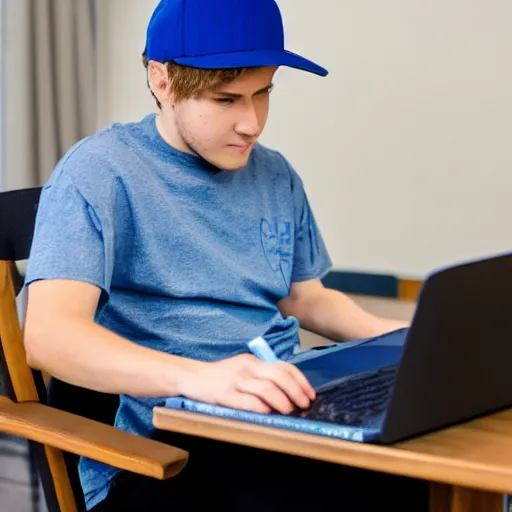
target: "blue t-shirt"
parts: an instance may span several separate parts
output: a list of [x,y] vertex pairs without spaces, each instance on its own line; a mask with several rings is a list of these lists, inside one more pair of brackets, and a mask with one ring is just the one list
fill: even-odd
[[[177,151],[164,141],[156,128],[155,115],[151,114],[139,122],[113,125],[78,143],[62,158],[42,192],[27,273],[27,283],[43,279],[70,279],[92,283],[102,290],[95,322],[136,343],[184,357],[207,361],[224,359],[247,351],[247,341],[262,335],[280,358],[290,357],[299,344],[297,319],[284,317],[275,305],[288,294],[292,282],[324,277],[331,267],[331,262],[309,206],[301,179],[278,152],[256,145],[246,167],[236,172],[218,170],[197,156]],[[118,428],[147,437],[153,433],[152,409],[161,399],[121,396],[115,424]],[[88,510],[106,498],[113,476],[120,470],[82,457],[79,468]]]

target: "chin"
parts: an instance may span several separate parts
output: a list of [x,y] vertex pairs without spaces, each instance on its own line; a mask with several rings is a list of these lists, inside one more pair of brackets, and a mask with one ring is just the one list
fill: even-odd
[[218,167],[222,170],[228,172],[235,172],[241,170],[245,167],[247,162],[246,163],[237,165],[228,166]]
[[250,154],[242,157],[234,158],[232,157],[228,157],[213,159],[209,161],[218,168],[223,171],[238,171],[242,169],[247,165],[249,158]]

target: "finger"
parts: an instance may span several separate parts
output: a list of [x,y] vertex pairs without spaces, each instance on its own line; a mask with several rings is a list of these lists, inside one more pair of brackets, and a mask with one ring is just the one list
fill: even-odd
[[293,364],[286,363],[282,363],[285,367],[285,368],[294,378],[301,386],[304,391],[310,399],[310,400],[314,400],[316,397],[316,392],[302,371]]
[[262,400],[274,410],[279,412],[282,414],[289,414],[295,409],[294,405],[284,392],[274,383],[270,380],[254,378],[246,378],[239,381],[236,386],[237,391],[251,394]]
[[282,363],[271,364],[267,363],[263,363],[262,365],[256,366],[253,369],[255,376],[261,379],[266,379],[271,381],[280,388],[295,405],[302,408],[308,408],[310,405],[310,399],[301,386],[291,373],[286,370],[286,365]]
[[240,392],[234,392],[232,397],[230,397],[228,406],[234,408],[243,410],[253,412],[264,414],[271,412],[271,407],[263,401],[263,400],[252,394]]

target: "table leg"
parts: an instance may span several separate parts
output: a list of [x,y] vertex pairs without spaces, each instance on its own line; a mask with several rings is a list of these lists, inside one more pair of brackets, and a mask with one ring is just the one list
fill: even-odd
[[452,487],[449,485],[434,482],[430,482],[429,504],[429,508],[430,512],[450,512],[451,501],[452,491]]
[[468,488],[431,482],[430,487],[430,512],[503,512],[503,495],[498,493],[470,489]]

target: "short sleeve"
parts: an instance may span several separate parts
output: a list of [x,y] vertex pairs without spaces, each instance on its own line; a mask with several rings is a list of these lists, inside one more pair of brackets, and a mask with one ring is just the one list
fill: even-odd
[[28,262],[26,281],[27,285],[37,280],[54,279],[65,279],[81,281],[95,285],[101,289],[100,310],[106,302],[110,293],[114,261],[114,241],[113,222],[108,213],[113,211],[113,205],[108,204],[108,195],[104,194],[100,203],[97,198],[88,198],[67,176],[61,176],[44,187],[42,191],[36,218],[35,230]]
[[328,273],[332,266],[332,262],[311,208],[301,179],[293,169],[290,169],[292,178],[292,190],[295,208],[295,244],[292,277],[292,282],[303,281],[311,279],[319,279],[324,277]]

